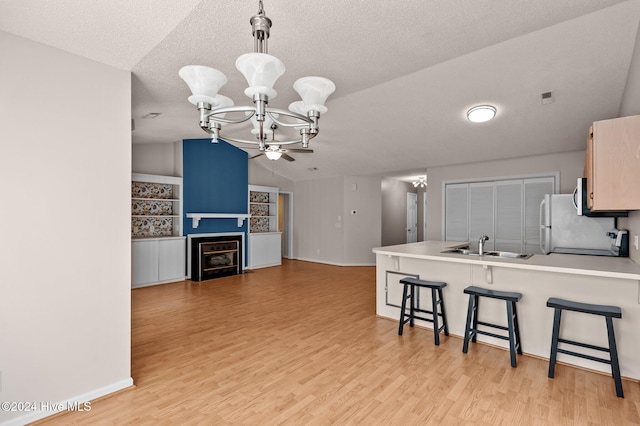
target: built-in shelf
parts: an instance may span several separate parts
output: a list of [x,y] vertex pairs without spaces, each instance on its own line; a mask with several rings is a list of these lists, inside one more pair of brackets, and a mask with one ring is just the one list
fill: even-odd
[[238,225],[236,226],[240,227],[243,226],[244,221],[250,217],[250,214],[227,213],[187,213],[185,217],[192,219],[192,227],[197,228],[201,219],[224,219],[233,218],[237,219]]

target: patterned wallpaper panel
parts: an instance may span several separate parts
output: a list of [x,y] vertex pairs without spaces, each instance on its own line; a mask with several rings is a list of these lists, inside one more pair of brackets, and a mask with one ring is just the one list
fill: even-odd
[[250,191],[250,199],[249,201],[253,203],[269,203],[269,192]]
[[[132,198],[131,205],[131,215],[146,216],[149,217],[132,217],[131,228],[131,238],[137,238],[152,237],[173,236],[174,218],[161,216],[169,216],[174,214],[173,209],[174,202],[170,201],[173,197],[173,185],[169,184],[165,184],[142,182],[132,182],[131,193]],[[144,198],[149,200],[141,200],[137,198]]]
[[251,216],[268,216],[269,214],[269,207],[268,205],[256,204],[250,204],[250,212]]
[[173,215],[173,202],[169,201],[151,200],[132,200],[132,215]]
[[154,237],[173,236],[173,218],[167,217],[168,218],[158,217],[132,217],[131,234],[132,238]]
[[259,232],[269,232],[269,218],[265,217],[251,217],[250,220],[250,232],[254,233]]
[[173,198],[173,185],[169,184],[150,183],[144,182],[137,182],[133,181],[132,184],[132,198],[146,198],[165,199],[169,199]]

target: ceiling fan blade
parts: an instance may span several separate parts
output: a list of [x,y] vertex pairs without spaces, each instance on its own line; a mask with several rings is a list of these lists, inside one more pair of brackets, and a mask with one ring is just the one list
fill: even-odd
[[296,160],[294,158],[290,156],[285,153],[282,153],[281,158],[291,162]]
[[283,152],[287,152],[306,153],[312,153],[315,152],[311,149],[306,149],[290,148],[292,149],[287,148],[286,149],[282,149]]
[[249,159],[253,159],[262,155],[264,155],[264,153],[262,152],[258,154],[253,156],[249,157]]

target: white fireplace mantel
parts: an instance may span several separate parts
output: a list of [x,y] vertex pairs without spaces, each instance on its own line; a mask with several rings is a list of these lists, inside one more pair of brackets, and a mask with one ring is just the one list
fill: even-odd
[[231,213],[187,213],[186,217],[192,219],[192,228],[198,228],[199,222],[202,219],[224,219],[233,218],[237,219],[237,226],[239,227],[243,226],[245,219],[249,218],[251,214]]

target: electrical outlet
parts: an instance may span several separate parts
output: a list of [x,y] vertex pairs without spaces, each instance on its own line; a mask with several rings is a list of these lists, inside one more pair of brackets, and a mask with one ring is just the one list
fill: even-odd
[[640,249],[639,248],[638,235],[634,235],[633,240],[633,245],[636,250]]

